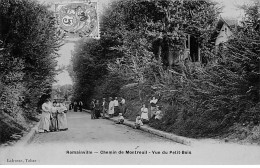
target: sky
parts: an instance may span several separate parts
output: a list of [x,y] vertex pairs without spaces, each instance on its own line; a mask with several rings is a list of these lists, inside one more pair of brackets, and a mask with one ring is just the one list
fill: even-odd
[[[239,11],[237,8],[237,6],[249,3],[253,0],[214,0],[224,7],[223,9],[223,13],[221,15],[225,17],[240,18],[241,18],[242,14],[243,14],[240,9]],[[71,51],[73,51],[74,47],[74,43],[66,43],[65,45],[61,47],[58,53],[60,54],[60,57],[56,60],[58,60],[58,65],[69,65],[71,57]],[[72,84],[72,81],[67,71],[64,71],[55,77],[58,82],[56,84],[62,85],[67,84]],[[94,1],[98,1],[99,7],[99,13],[102,14],[102,10],[105,6],[109,5],[107,4],[113,0],[96,0]],[[64,2],[64,0],[38,0],[42,3],[47,3],[51,2],[54,3]],[[74,1],[72,0],[66,0],[69,1]],[[76,38],[74,41],[77,40]]]
[[[73,42],[71,43],[67,43],[61,47],[58,53],[60,56],[61,57],[57,58],[58,62],[58,66],[66,65],[64,66],[66,66],[70,64],[71,57],[71,53],[74,49],[74,44]],[[71,78],[66,70],[64,70],[64,71],[56,76],[57,83],[53,84],[55,85],[59,85],[72,84],[72,82]],[[107,6],[108,3],[112,1],[111,0],[94,0],[95,3],[97,1],[99,6],[98,5],[99,10],[98,13],[100,14],[102,13],[102,9]],[[41,3],[45,4],[54,3],[71,2],[77,0],[36,0],[39,1]],[[70,39],[68,40],[74,41],[78,40],[76,39]],[[79,0],[77,1],[81,1],[83,0]]]

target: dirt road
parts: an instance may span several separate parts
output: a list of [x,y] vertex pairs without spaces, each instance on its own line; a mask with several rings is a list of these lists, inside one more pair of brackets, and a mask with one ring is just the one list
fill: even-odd
[[67,114],[68,124],[69,130],[67,131],[56,132],[46,133],[37,134],[34,139],[33,143],[38,144],[45,143],[64,143],[68,142],[81,143],[107,143],[111,142],[118,143],[129,143],[152,142],[161,142],[168,143],[172,145],[176,145],[176,143],[145,132],[128,127],[124,125],[119,125],[105,119],[100,119],[90,120],[90,114],[83,112],[70,112]]
[[214,141],[199,141],[191,146],[187,146],[173,142],[169,140],[138,130],[122,125],[118,125],[109,120],[101,119],[91,120],[89,114],[84,112],[70,112],[67,114],[69,130],[67,131],[37,134],[31,144],[25,147],[8,147],[0,151],[0,164],[88,164],[215,164],[260,164],[260,148],[259,146],[218,143]]

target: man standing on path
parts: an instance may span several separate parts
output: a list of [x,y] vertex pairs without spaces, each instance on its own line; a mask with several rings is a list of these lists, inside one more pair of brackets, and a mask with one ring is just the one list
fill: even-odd
[[76,101],[74,101],[74,112],[78,112],[77,111],[78,106]]
[[71,103],[69,105],[69,110],[72,110],[74,108],[72,100]]
[[107,110],[106,106],[107,108],[107,103],[105,99],[106,98],[103,98],[102,105],[102,112],[103,116],[101,117],[105,118],[106,108]]
[[114,104],[114,110],[115,116],[118,116],[119,114],[119,110],[120,112],[119,107],[119,103],[117,99],[117,97],[115,97]]
[[98,98],[95,103],[95,109],[94,107],[95,113],[95,118],[98,119],[99,119],[100,116],[101,118],[101,113],[100,115],[101,109],[101,103],[100,105]]
[[78,103],[80,112],[82,112],[83,106],[83,102],[81,101]]
[[121,107],[121,112],[123,116],[125,113],[126,108],[125,101],[125,100],[122,96],[121,98],[121,103],[120,101]]
[[90,106],[91,114],[91,119],[95,119],[95,99],[92,99]]

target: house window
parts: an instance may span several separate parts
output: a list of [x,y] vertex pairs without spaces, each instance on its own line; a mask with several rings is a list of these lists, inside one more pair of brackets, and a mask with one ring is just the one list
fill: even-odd
[[188,51],[189,55],[189,56],[192,62],[196,62],[200,61],[200,52],[199,48],[198,39],[195,37],[191,35],[186,35],[185,48],[187,53]]

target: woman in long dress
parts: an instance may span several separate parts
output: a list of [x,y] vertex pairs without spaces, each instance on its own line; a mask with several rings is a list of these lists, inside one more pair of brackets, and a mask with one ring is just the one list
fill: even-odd
[[121,103],[120,101],[121,107],[121,111],[122,115],[124,115],[126,110],[126,103],[125,105],[126,102],[124,98],[122,96],[121,99]]
[[58,111],[58,118],[57,116],[58,120],[58,128],[61,132],[62,131],[68,130],[67,121],[66,112],[67,114],[67,109],[64,104],[61,103],[59,108]]
[[50,119],[51,113],[50,115],[51,109],[51,103],[49,99],[48,98],[45,102],[44,104],[43,102],[42,108],[42,112],[40,120],[40,123],[38,129],[39,132],[49,132],[50,130],[49,131],[50,123]]
[[148,107],[147,109],[144,103],[143,106],[141,109],[141,119],[144,124],[148,123],[149,122],[148,113]]
[[50,130],[53,131],[58,131],[58,122],[57,118],[58,112],[57,102],[54,101],[52,106],[51,109],[51,125]]
[[108,112],[110,118],[113,117],[114,113],[114,100],[113,102],[112,97],[110,97],[109,107]]

